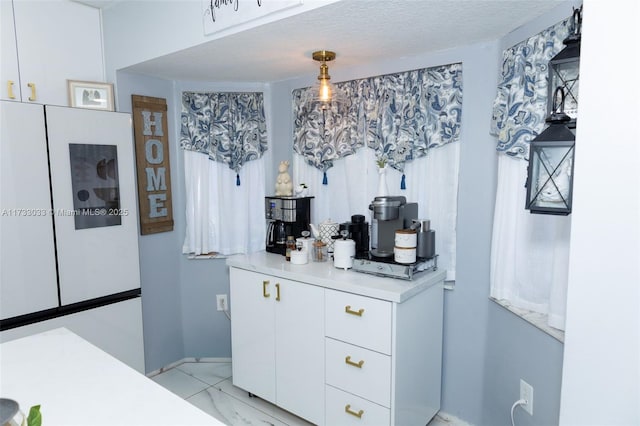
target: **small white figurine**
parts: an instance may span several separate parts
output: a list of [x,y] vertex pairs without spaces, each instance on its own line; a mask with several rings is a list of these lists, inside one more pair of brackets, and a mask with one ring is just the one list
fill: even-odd
[[297,197],[306,197],[308,194],[308,187],[305,183],[301,183],[297,185],[295,189],[295,193]]
[[276,180],[275,191],[276,189],[275,196],[292,196],[293,192],[293,186],[291,178],[287,170],[289,166],[289,161],[281,161],[278,168],[279,173]]

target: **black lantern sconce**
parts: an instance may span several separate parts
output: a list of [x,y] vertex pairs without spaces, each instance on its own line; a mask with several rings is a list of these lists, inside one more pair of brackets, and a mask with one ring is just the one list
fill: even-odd
[[[552,97],[553,105],[553,112],[547,117],[546,122],[550,124],[543,132],[530,142],[526,202],[526,209],[533,213],[560,215],[567,215],[571,213],[572,205],[572,200],[575,142],[575,135],[568,126],[572,118],[564,112],[565,93],[563,87],[558,87]],[[556,104],[559,94],[561,98],[560,105]]]
[[546,121],[549,125],[543,132],[530,142],[526,202],[526,207],[531,213],[561,215],[570,215],[572,208],[573,176],[575,147],[575,132],[578,110],[578,100],[582,7],[573,10],[572,23],[572,32],[563,41],[565,47],[548,62],[548,93],[547,108],[548,116]]
[[548,91],[547,114],[551,114],[554,112],[553,105],[554,92],[556,88],[561,87],[566,95],[564,108],[564,112],[572,119],[568,125],[571,128],[575,128],[578,109],[579,69],[580,57],[581,26],[582,22],[582,7],[573,11],[573,33],[563,40],[565,48],[552,58],[548,64]]

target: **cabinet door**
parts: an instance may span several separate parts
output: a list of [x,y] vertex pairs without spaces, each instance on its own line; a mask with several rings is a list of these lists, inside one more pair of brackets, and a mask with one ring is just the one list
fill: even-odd
[[[46,105],[47,129],[51,168],[51,183],[53,200],[61,300],[64,305],[140,288],[136,187],[131,118],[130,114]],[[71,145],[79,148],[74,154],[71,162]]]
[[276,403],[275,355],[274,301],[276,294],[275,283],[271,277],[235,268],[230,268],[230,306],[233,319],[231,323],[232,351],[232,372],[234,385],[253,393],[270,402]]
[[5,100],[21,100],[17,53],[13,13],[13,3],[9,0],[2,0],[0,3],[0,91],[0,99]]
[[0,252],[0,311],[3,319],[56,307],[58,303],[49,177],[44,121],[44,111],[42,105],[33,105],[16,102],[0,101]]
[[[22,100],[44,104],[61,105],[68,105],[68,97],[67,80],[104,81],[104,75],[101,20],[99,9],[67,0],[53,1],[13,0],[18,56],[20,67],[20,79],[22,87]],[[33,84],[34,94],[28,84]]]
[[276,388],[278,405],[316,424],[324,424],[324,330],[323,326],[324,306],[324,288],[278,278],[274,278],[276,287],[275,292],[279,300],[275,300],[276,338]]

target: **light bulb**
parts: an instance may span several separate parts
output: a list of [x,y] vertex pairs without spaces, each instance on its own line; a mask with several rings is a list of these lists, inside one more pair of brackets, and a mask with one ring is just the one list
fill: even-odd
[[331,90],[331,86],[328,80],[326,79],[321,79],[320,82],[319,97],[322,102],[327,102],[331,101],[331,97],[332,95]]

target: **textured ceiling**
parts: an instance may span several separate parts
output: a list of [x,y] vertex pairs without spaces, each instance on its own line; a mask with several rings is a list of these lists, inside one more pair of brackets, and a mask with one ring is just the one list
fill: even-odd
[[[318,66],[311,58],[312,51],[324,49],[337,51],[337,59],[330,64],[330,70],[416,55],[499,38],[558,5],[562,1],[521,0],[343,0],[317,9],[255,28],[133,66],[131,71],[169,79],[186,80],[252,82],[270,82],[294,78],[317,72]],[[105,0],[96,0],[102,7]]]

